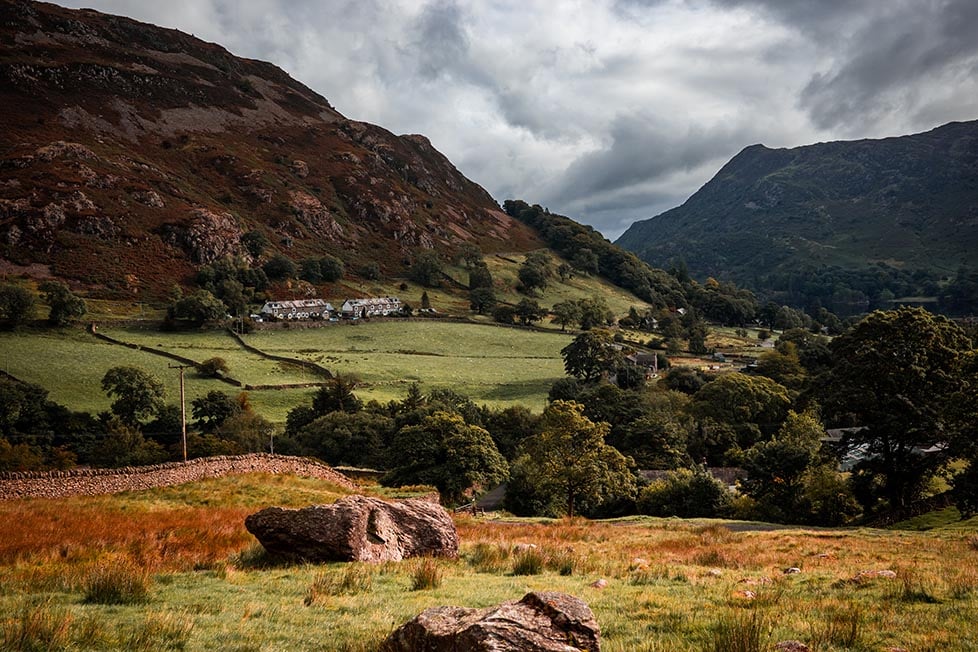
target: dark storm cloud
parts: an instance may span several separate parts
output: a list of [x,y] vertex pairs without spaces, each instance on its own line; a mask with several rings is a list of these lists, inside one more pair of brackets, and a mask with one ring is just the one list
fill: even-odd
[[411,45],[417,60],[419,73],[430,80],[455,69],[467,59],[469,41],[464,27],[462,12],[455,2],[436,2],[424,8],[415,25],[417,40]]

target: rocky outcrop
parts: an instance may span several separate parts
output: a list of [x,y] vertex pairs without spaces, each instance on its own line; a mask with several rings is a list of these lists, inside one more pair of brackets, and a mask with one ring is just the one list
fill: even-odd
[[446,606],[427,609],[414,619],[394,631],[381,647],[382,652],[454,652],[458,650],[469,652],[573,652],[577,651],[598,652],[600,648],[600,629],[589,606],[575,596],[554,592],[531,592],[518,601],[505,602],[497,606],[481,609]]
[[317,505],[297,510],[271,507],[251,515],[245,521],[246,527],[271,554],[287,558],[312,562],[345,561],[384,562],[419,556],[457,557],[459,540],[456,528],[449,514],[439,505],[421,500],[409,500],[393,503],[362,496],[350,496],[330,505]]
[[168,241],[184,250],[194,263],[207,264],[222,258],[239,254],[241,250],[240,241],[241,231],[233,215],[227,212],[217,213],[205,208],[197,208],[192,211],[190,222],[185,225],[169,225],[163,230]]

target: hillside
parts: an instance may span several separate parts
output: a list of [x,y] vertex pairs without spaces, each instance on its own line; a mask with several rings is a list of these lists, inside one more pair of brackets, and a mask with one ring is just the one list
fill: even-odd
[[[790,149],[770,149],[759,144],[744,149],[682,205],[651,219],[635,223],[616,242],[656,267],[685,262],[691,275],[700,279],[710,276],[733,281],[768,294],[778,292],[797,303],[809,300],[822,288],[798,289],[802,283],[843,286],[864,292],[869,300],[886,288],[896,296],[914,292],[935,293],[937,283],[963,266],[978,261],[978,122],[951,123],[925,133],[884,139],[823,143]],[[883,277],[866,285],[865,276]]]
[[[90,296],[160,298],[176,282],[188,282],[196,266],[231,255],[253,260],[280,252],[293,259],[328,254],[341,258],[351,274],[375,262],[383,275],[401,275],[414,252],[429,249],[449,258],[465,243],[477,244],[484,252],[530,250],[542,246],[532,230],[503,213],[485,190],[462,175],[423,135],[396,136],[380,127],[345,118],[325,99],[269,63],[236,57],[223,48],[180,32],[88,10],[75,11],[33,1],[0,3],[0,109],[4,146],[0,158],[0,271],[42,277],[53,274],[88,290]],[[247,244],[267,239],[263,255]]]

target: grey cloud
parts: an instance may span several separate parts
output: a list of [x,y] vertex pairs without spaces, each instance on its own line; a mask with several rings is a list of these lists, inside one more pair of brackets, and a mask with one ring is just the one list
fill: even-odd
[[415,25],[417,40],[410,46],[417,60],[419,73],[430,80],[446,72],[456,68],[467,58],[469,42],[464,26],[462,12],[458,5],[453,2],[444,1],[431,4],[424,8]]
[[610,127],[610,142],[606,148],[584,155],[572,163],[562,177],[555,195],[572,201],[593,194],[618,190],[678,171],[689,170],[719,156],[730,156],[746,143],[744,134],[726,125],[709,128],[691,127],[684,130],[676,124],[666,122],[649,114],[618,116]]
[[878,19],[853,35],[845,56],[839,57],[836,66],[828,72],[815,74],[801,92],[800,102],[809,112],[816,125],[822,129],[842,128],[849,132],[858,132],[882,116],[895,112],[909,113],[926,98],[928,87],[948,83],[974,83],[972,78],[961,78],[955,74],[957,64],[975,61],[978,55],[978,4],[970,0],[957,0],[927,6],[929,10],[901,11]]

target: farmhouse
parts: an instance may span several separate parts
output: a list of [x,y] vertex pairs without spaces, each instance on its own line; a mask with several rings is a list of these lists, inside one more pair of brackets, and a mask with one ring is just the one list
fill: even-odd
[[358,318],[376,316],[386,316],[399,313],[402,307],[401,301],[394,297],[377,297],[375,298],[349,299],[342,304],[340,311],[343,316],[349,318]]
[[335,310],[331,304],[321,299],[308,299],[304,300],[284,301],[273,301],[267,302],[261,307],[260,314],[264,317],[270,317],[281,320],[310,319],[326,319]]

